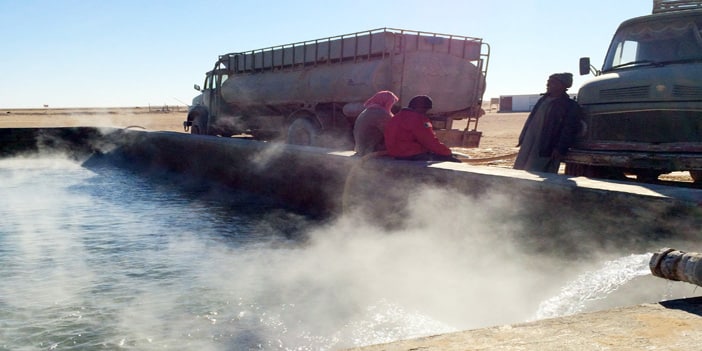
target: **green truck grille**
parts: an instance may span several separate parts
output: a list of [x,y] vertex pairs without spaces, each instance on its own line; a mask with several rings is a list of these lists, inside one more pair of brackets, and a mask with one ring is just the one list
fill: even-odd
[[687,142],[702,142],[702,111],[671,111],[659,110],[657,111],[641,111],[610,114],[592,115],[588,125],[588,140],[608,141],[658,143]]

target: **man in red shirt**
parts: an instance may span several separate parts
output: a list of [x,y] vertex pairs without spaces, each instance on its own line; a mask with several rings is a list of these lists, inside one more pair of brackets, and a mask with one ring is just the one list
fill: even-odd
[[443,161],[462,162],[451,155],[451,150],[445,145],[439,141],[434,132],[430,121],[426,114],[432,107],[432,101],[430,97],[423,95],[412,97],[407,108],[404,108],[388,121],[385,127],[384,132],[385,142],[388,155],[403,160]]

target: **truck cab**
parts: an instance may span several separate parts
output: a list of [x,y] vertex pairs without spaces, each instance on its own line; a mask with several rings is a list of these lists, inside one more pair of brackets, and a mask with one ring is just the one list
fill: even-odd
[[213,70],[207,72],[204,83],[202,87],[196,84],[194,85],[194,89],[202,93],[194,98],[188,112],[186,120],[183,124],[185,131],[191,131],[192,134],[221,135],[230,136],[236,132],[216,129],[216,125],[208,123],[211,120],[216,120],[217,116],[215,113],[211,115],[211,111],[220,111],[223,106],[220,90],[222,84],[228,77],[228,71],[226,67],[222,67],[218,61]]
[[695,181],[702,179],[702,2],[669,1],[654,1],[653,14],[627,20],[621,24],[614,35],[601,70],[592,69],[589,58],[582,58],[580,62],[580,75],[594,73],[595,78],[580,87],[577,100],[584,110],[584,130],[572,149],[565,158],[567,175],[622,178],[626,175],[634,175],[641,181],[655,181],[659,175],[675,171],[689,171]]

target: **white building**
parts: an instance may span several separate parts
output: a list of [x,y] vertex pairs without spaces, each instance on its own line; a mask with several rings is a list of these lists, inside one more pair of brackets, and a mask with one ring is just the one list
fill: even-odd
[[[499,105],[498,112],[530,112],[539,99],[543,95],[539,94],[528,94],[526,95],[501,95],[499,98]],[[577,94],[571,94],[571,98],[575,98]]]
[[539,94],[531,94],[527,95],[500,95],[499,107],[498,112],[530,112],[538,100],[542,96]]

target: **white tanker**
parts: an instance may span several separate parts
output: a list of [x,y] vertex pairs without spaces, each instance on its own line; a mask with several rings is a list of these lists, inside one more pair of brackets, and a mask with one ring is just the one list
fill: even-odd
[[332,146],[349,145],[354,120],[362,110],[362,103],[379,90],[392,90],[400,99],[399,105],[404,106],[414,95],[430,95],[434,101],[431,117],[437,129],[450,129],[453,119],[470,119],[465,132],[476,133],[477,121],[481,114],[481,106],[489,55],[489,46],[478,38],[385,28],[244,52],[221,55],[212,70],[206,74],[204,87],[194,86],[203,93],[194,99],[184,125],[191,133],[227,136],[247,134],[259,139],[285,138],[289,143]]

